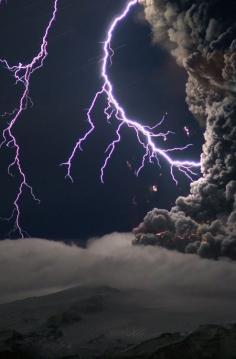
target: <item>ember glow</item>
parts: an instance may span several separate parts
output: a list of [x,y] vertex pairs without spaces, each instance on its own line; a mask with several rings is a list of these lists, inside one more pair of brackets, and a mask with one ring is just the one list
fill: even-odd
[[169,165],[172,178],[177,186],[178,182],[175,176],[175,171],[181,172],[192,181],[197,174],[195,171],[201,167],[201,163],[188,160],[178,160],[173,158],[171,154],[177,151],[183,151],[189,148],[191,144],[173,148],[163,148],[159,144],[157,145],[158,140],[166,141],[169,135],[174,133],[170,131],[164,132],[158,132],[158,129],[164,121],[165,117],[153,127],[143,125],[140,121],[135,120],[128,117],[125,110],[114,95],[113,86],[108,74],[108,68],[111,66],[112,58],[115,54],[112,48],[112,41],[115,30],[121,25],[123,20],[128,16],[130,12],[140,1],[136,0],[132,0],[127,2],[125,7],[120,14],[117,15],[111,24],[107,32],[105,40],[103,44],[103,54],[101,71],[101,75],[103,82],[101,89],[95,95],[87,113],[88,129],[84,135],[78,139],[67,161],[61,165],[67,166],[66,178],[69,178],[73,183],[72,170],[72,165],[78,150],[82,151],[82,146],[91,134],[96,129],[93,119],[93,115],[99,98],[104,97],[107,104],[104,109],[104,116],[108,123],[114,121],[117,125],[113,138],[105,151],[105,159],[101,169],[100,178],[102,183],[104,183],[104,173],[117,145],[121,142],[121,130],[126,127],[135,132],[138,143],[143,147],[144,153],[141,163],[136,172],[137,177],[147,162],[152,163],[156,163],[160,167],[160,159],[166,161]]
[[151,188],[151,191],[154,192],[158,192],[158,186],[157,185],[153,185]]
[[185,125],[184,130],[185,132],[188,137],[190,136],[190,131],[188,127],[186,126]]

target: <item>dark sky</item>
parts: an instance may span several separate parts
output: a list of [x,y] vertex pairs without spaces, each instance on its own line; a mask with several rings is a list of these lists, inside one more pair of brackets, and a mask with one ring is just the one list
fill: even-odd
[[[104,151],[112,136],[114,128],[107,125],[103,115],[102,101],[97,107],[94,116],[97,129],[84,147],[84,152],[78,154],[73,167],[74,185],[64,179],[66,169],[58,165],[66,160],[76,140],[86,129],[86,110],[94,94],[101,84],[99,74],[102,42],[109,24],[114,15],[125,4],[125,0],[60,0],[57,20],[49,36],[49,54],[44,67],[33,75],[31,85],[31,96],[35,106],[27,110],[20,119],[14,131],[21,146],[21,156],[24,169],[37,195],[41,200],[41,205],[37,205],[27,194],[21,200],[21,225],[31,236],[67,240],[83,239],[115,231],[129,231],[141,221],[148,210],[157,207],[169,209],[179,195],[187,195],[190,183],[180,176],[178,188],[171,179],[168,168],[162,163],[162,171],[156,166],[148,165],[138,179],[134,173],[141,160],[142,150],[138,145],[134,133],[127,129],[123,130],[122,142],[116,151],[105,173],[105,185],[101,184],[99,179],[100,169],[104,159]],[[185,100],[185,74],[165,50],[151,44],[151,31],[147,23],[141,20],[141,9],[138,5],[129,17],[114,35],[113,47],[116,51],[110,73],[118,99],[126,108],[128,115],[152,126],[168,111],[168,119],[162,129],[175,131],[177,135],[169,137],[168,146],[195,143],[193,148],[185,156],[192,159],[199,159],[202,140],[202,131],[188,110]],[[8,59],[10,64],[29,62],[38,50],[43,32],[51,15],[53,1],[37,0],[8,0],[7,5],[2,5],[0,13],[0,57]],[[17,188],[17,176],[11,179],[7,174],[7,165],[13,153],[4,150],[0,154],[0,175],[1,189],[0,216],[5,217],[9,215]],[[0,72],[1,91],[0,104],[0,114],[9,111],[17,105],[22,88],[14,86],[14,82],[7,72],[2,66]],[[12,226],[12,223],[0,222],[0,237],[5,239]],[[192,133],[189,139],[183,130],[186,124]],[[149,190],[152,185],[158,185],[157,194]],[[1,119],[1,131],[6,124],[6,119]],[[133,167],[133,172],[127,165],[127,160]]]

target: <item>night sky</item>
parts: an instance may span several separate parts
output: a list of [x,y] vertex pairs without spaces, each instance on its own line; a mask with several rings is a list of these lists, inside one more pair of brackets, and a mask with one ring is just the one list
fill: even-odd
[[[162,167],[148,165],[137,179],[134,173],[142,158],[143,150],[138,145],[134,132],[125,128],[122,132],[122,141],[115,153],[105,173],[105,185],[101,184],[99,179],[100,169],[104,159],[104,152],[112,136],[114,128],[106,123],[103,113],[103,104],[101,100],[94,113],[94,117],[97,128],[84,147],[84,151],[78,154],[73,167],[74,185],[65,179],[65,168],[59,165],[68,158],[75,142],[87,128],[86,119],[86,111],[95,93],[102,84],[99,76],[102,42],[109,24],[114,15],[126,2],[122,0],[101,0],[97,1],[79,0],[60,0],[57,20],[50,33],[48,50],[49,54],[44,67],[33,75],[31,85],[31,97],[35,105],[25,111],[14,131],[20,145],[22,162],[28,178],[41,202],[39,206],[26,194],[21,201],[21,225],[33,237],[69,240],[82,240],[116,231],[130,231],[142,220],[147,211],[156,207],[170,209],[177,197],[189,193],[189,181],[178,175],[179,187],[171,179],[168,167],[162,162]],[[195,146],[180,158],[199,159],[203,137],[203,131],[189,111],[185,99],[186,74],[165,49],[152,44],[151,28],[143,19],[142,8],[137,6],[130,16],[114,35],[113,48],[116,52],[110,72],[117,96],[126,109],[129,116],[140,120],[143,124],[154,125],[167,111],[168,117],[162,129],[175,131],[176,135],[169,138],[168,147],[190,143]],[[29,62],[38,50],[42,36],[52,11],[53,2],[42,0],[8,0],[7,6],[2,5],[0,16],[0,58],[5,58],[12,64]],[[13,155],[10,151],[2,150],[0,154],[0,176],[1,188],[0,217],[6,217],[10,215],[17,188],[17,175],[14,179],[7,175],[7,166]],[[22,89],[21,85],[15,86],[13,80],[2,66],[0,72],[1,89],[0,112],[10,111],[17,105]],[[12,223],[0,222],[0,238],[6,238],[12,227]],[[190,129],[191,136],[187,137],[183,129],[184,125]],[[1,118],[1,131],[6,124],[6,118]],[[150,188],[155,184],[159,191],[153,192]]]
[[[0,0],[0,228],[0,356],[47,357],[105,357],[126,355],[131,347],[135,356],[163,353],[168,347],[173,352],[173,342],[188,356],[188,338],[198,351],[199,357],[214,353],[220,358],[234,357],[236,324],[221,328],[222,323],[235,323],[236,273],[235,269],[236,249],[236,41],[235,0],[19,0]],[[73,181],[66,177],[68,161],[75,145],[91,128],[88,118],[88,112],[97,90],[102,92],[92,113],[95,129],[83,144],[83,151],[77,151],[70,170]],[[102,184],[100,177],[109,144],[116,140],[117,130],[122,123],[121,140],[106,168]],[[27,95],[27,74],[31,74],[28,106],[10,130],[15,117],[9,113],[23,105]],[[166,140],[152,135],[153,126],[158,134],[173,131]],[[137,178],[136,174],[146,152],[147,164]],[[46,30],[50,23],[57,5],[59,10],[48,34]],[[161,167],[148,161],[159,153]],[[31,185],[41,204],[33,200],[27,184]],[[185,151],[165,152],[174,148],[182,148],[189,144],[194,145]],[[187,176],[192,170],[198,172],[191,183]],[[109,122],[104,111],[116,110]],[[108,35],[117,22],[111,45]],[[18,203],[16,199],[23,182],[24,191]],[[47,49],[48,53],[42,68],[38,68]],[[117,21],[129,10],[128,16],[121,22]],[[21,82],[15,83],[16,75],[21,75]],[[165,120],[161,127],[155,127],[165,116]],[[16,209],[20,207],[19,226]],[[164,162],[166,152],[171,161]],[[186,338],[179,333],[190,333]],[[20,166],[17,156],[19,146]],[[192,332],[200,324],[200,330]],[[171,169],[178,183],[177,187]]]

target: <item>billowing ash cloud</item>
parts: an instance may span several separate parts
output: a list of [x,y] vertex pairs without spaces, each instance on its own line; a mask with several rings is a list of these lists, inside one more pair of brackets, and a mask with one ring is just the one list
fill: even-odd
[[152,26],[154,41],[169,49],[179,65],[184,67],[189,75],[186,87],[187,102],[191,111],[206,129],[202,156],[202,178],[191,184],[190,196],[186,197],[179,197],[170,212],[156,209],[146,215],[143,223],[134,230],[137,237],[136,243],[149,243],[158,244],[185,252],[196,253],[204,257],[215,258],[226,256],[236,260],[236,31],[235,0],[219,0],[142,0],[145,10],[146,17]]

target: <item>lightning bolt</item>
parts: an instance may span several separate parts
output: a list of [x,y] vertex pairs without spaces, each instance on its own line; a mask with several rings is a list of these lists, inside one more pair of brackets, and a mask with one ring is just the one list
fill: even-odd
[[[114,138],[105,151],[106,156],[100,174],[101,182],[104,183],[104,176],[105,170],[115,150],[121,139],[121,132],[122,128],[127,127],[135,132],[139,144],[143,147],[144,153],[141,164],[136,173],[138,175],[148,161],[153,164],[155,159],[160,166],[159,158],[163,159],[169,164],[172,177],[176,184],[178,183],[174,174],[174,169],[184,173],[191,181],[196,174],[193,169],[201,166],[200,162],[175,160],[168,154],[177,151],[182,151],[190,147],[191,145],[167,149],[164,149],[156,145],[156,140],[160,138],[165,141],[172,132],[157,132],[158,127],[163,123],[164,118],[155,126],[151,127],[143,125],[139,122],[127,117],[125,110],[114,95],[113,86],[108,74],[108,68],[112,63],[112,58],[115,54],[112,45],[113,34],[120,23],[127,17],[131,10],[136,4],[141,3],[137,0],[132,0],[128,2],[123,10],[113,21],[107,32],[106,38],[103,44],[103,53],[101,75],[103,82],[101,89],[95,95],[87,113],[87,119],[89,127],[85,134],[77,141],[67,162],[63,163],[67,168],[66,176],[73,182],[72,173],[72,164],[78,150],[82,150],[82,146],[95,129],[92,115],[96,107],[98,99],[102,96],[106,98],[107,104],[104,110],[104,115],[108,123],[114,118],[117,124]],[[9,117],[10,119],[2,134],[3,141],[0,144],[0,149],[6,148],[14,152],[13,159],[8,167],[8,174],[13,176],[13,169],[17,174],[20,181],[16,197],[13,203],[13,209],[9,218],[4,218],[7,220],[14,220],[14,231],[24,238],[25,232],[21,227],[20,221],[21,217],[20,201],[24,192],[28,192],[35,201],[39,202],[39,200],[35,195],[32,187],[29,183],[21,162],[21,150],[13,131],[20,118],[29,105],[34,105],[29,94],[31,77],[35,71],[43,67],[46,58],[48,54],[48,36],[56,17],[58,9],[58,0],[54,0],[53,12],[43,36],[39,51],[29,64],[20,64],[11,66],[6,59],[0,59],[0,63],[12,74],[16,84],[20,84],[23,88],[22,94],[18,106],[11,112],[2,114],[2,118]],[[0,0],[0,5],[4,1]]]
[[[8,167],[8,174],[13,177],[13,168],[19,177],[19,185],[16,197],[13,204],[13,209],[9,218],[1,218],[9,221],[14,219],[14,227],[12,231],[18,233],[23,238],[26,233],[21,227],[20,220],[21,215],[20,202],[22,196],[24,192],[28,192],[35,201],[39,203],[40,201],[35,195],[32,187],[29,183],[22,164],[20,154],[21,150],[13,131],[16,124],[20,119],[23,112],[27,109],[29,105],[34,105],[29,95],[31,77],[35,71],[43,67],[46,58],[48,54],[47,47],[48,49],[48,36],[54,21],[55,21],[58,9],[58,0],[54,0],[53,11],[42,38],[40,49],[30,63],[26,64],[18,63],[20,64],[11,66],[6,59],[0,59],[0,63],[12,74],[16,84],[21,84],[23,88],[22,94],[18,106],[10,113],[3,114],[2,117],[10,117],[6,127],[3,131],[2,136],[2,141],[0,144],[0,149],[6,148],[14,152],[13,160],[11,162]],[[0,3],[4,1],[0,1]]]
[[112,47],[112,43],[113,35],[116,29],[129,14],[132,8],[136,5],[141,2],[137,0],[130,0],[119,15],[115,17],[108,30],[103,45],[103,55],[102,60],[101,75],[103,82],[101,89],[95,94],[87,113],[87,121],[89,126],[86,132],[76,143],[67,161],[61,164],[67,167],[66,178],[69,178],[73,183],[72,170],[73,161],[78,151],[82,151],[82,146],[95,129],[92,115],[95,109],[98,99],[103,96],[106,100],[107,104],[104,110],[104,115],[109,124],[112,117],[114,118],[117,124],[114,138],[105,151],[106,156],[103,164],[101,168],[100,178],[102,183],[104,183],[104,172],[115,150],[121,139],[121,129],[127,127],[132,130],[136,135],[138,143],[143,147],[144,153],[141,164],[135,173],[138,175],[144,167],[147,161],[153,164],[155,160],[160,167],[160,158],[166,161],[169,165],[172,178],[177,186],[178,182],[174,172],[176,170],[182,173],[192,181],[193,177],[197,175],[193,170],[201,167],[201,163],[187,160],[183,161],[173,159],[170,154],[176,151],[183,151],[193,145],[189,144],[185,146],[167,149],[158,146],[156,143],[159,138],[165,141],[169,135],[174,132],[169,131],[165,133],[157,132],[158,127],[164,122],[164,117],[155,127],[143,126],[140,122],[130,118],[127,116],[125,110],[114,95],[113,86],[108,74],[108,68],[112,63],[112,58],[114,54]]

